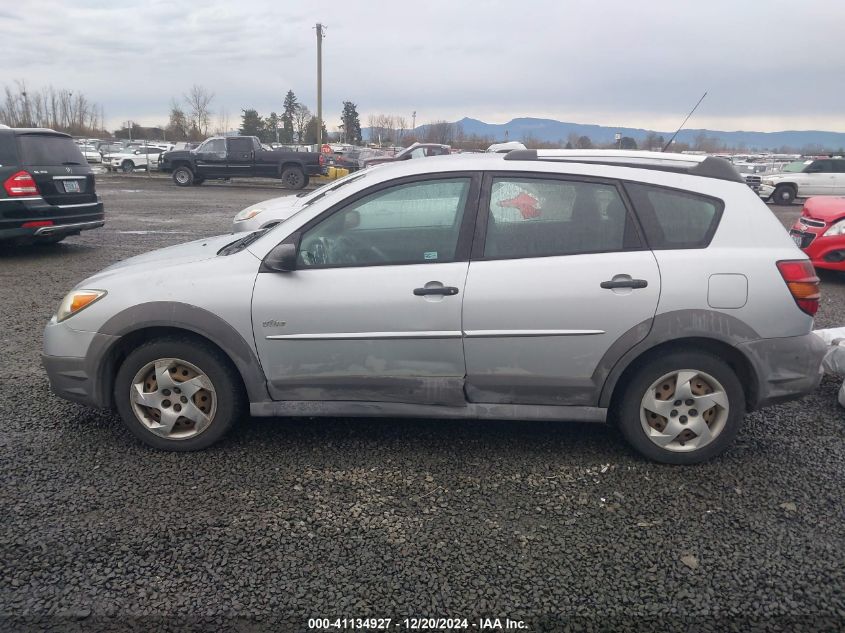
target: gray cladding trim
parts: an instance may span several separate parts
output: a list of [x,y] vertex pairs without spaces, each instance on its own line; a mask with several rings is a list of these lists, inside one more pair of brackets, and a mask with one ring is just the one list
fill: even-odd
[[[242,336],[228,323],[218,316],[202,308],[177,302],[151,302],[131,307],[109,319],[100,329],[100,333],[112,337],[122,337],[135,331],[155,327],[167,327],[185,330],[207,338],[223,350],[232,361],[241,375],[251,403],[269,399],[265,376],[258,359],[252,348]],[[102,361],[108,352],[107,348],[99,350],[95,357],[101,361],[96,373],[91,375],[97,376],[97,381],[104,383],[108,377],[102,373],[109,370]]]
[[289,416],[328,417],[340,416],[349,417],[415,417],[457,419],[528,420],[551,420],[602,423],[606,421],[606,409],[593,407],[573,406],[548,406],[468,403],[464,406],[449,406],[384,402],[346,401],[284,401],[251,403],[250,410],[252,415],[258,417]]
[[695,309],[675,311],[656,315],[646,336],[639,336],[638,332],[644,328],[648,329],[649,322],[642,322],[624,334],[608,351],[602,359],[593,375],[593,383],[601,389],[598,401],[599,406],[608,407],[613,391],[621,375],[633,361],[653,347],[670,341],[687,338],[713,339],[736,348],[743,343],[761,338],[755,330],[737,318],[714,310]]

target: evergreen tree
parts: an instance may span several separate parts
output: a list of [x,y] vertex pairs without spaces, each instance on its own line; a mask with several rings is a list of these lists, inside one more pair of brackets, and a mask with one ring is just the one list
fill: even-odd
[[272,112],[265,120],[265,138],[261,138],[263,142],[271,143],[280,141],[280,131],[279,129],[281,121],[276,112]]
[[298,101],[293,91],[289,90],[285,97],[283,106],[284,108],[281,118],[282,123],[281,142],[290,144],[294,142],[294,122],[297,109],[299,105]]
[[242,116],[242,122],[240,128],[240,134],[246,136],[257,136],[261,139],[265,131],[265,125],[263,120],[254,109],[244,109]]
[[357,111],[357,105],[350,101],[344,101],[341,119],[341,124],[344,131],[344,138],[345,142],[353,144],[360,144],[362,141],[362,136],[359,115]]
[[[318,142],[317,129],[317,117],[312,117],[308,122],[305,129],[304,142],[306,144],[315,144]],[[323,122],[322,129],[322,138],[324,143],[328,138],[328,133]]]

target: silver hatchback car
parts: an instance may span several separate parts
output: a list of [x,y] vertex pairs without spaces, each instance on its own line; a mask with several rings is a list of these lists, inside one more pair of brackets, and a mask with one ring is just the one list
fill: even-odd
[[505,155],[439,157],[379,167],[267,229],[200,240],[128,259],[85,280],[70,292],[45,330],[43,361],[55,392],[66,399],[116,409],[133,435],[157,449],[199,450],[217,441],[247,411],[255,416],[396,416],[613,422],[637,451],[654,460],[686,465],[720,454],[736,436],[745,412],[802,395],[817,387],[823,345],[811,332],[820,288],[812,266],[771,213],[726,161],[716,158],[642,152],[517,150]]

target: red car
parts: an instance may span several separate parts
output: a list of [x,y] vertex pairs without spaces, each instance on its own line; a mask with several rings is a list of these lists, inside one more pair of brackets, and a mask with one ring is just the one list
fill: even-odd
[[845,271],[845,197],[825,197],[808,197],[803,207],[802,214],[791,229],[790,234],[795,242],[809,257],[816,268]]

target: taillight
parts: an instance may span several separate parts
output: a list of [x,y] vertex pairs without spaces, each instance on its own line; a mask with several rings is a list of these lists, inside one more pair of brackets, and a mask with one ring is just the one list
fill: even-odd
[[8,196],[15,197],[35,195],[39,195],[39,190],[32,176],[27,171],[19,171],[8,178],[4,183],[4,188]]
[[320,167],[321,167],[325,165],[325,158],[323,154],[321,153],[320,152],[319,159],[319,163]]
[[776,263],[781,275],[800,309],[811,316],[815,315],[819,308],[820,296],[819,286],[820,280],[816,275],[814,267],[809,260],[783,260]]

